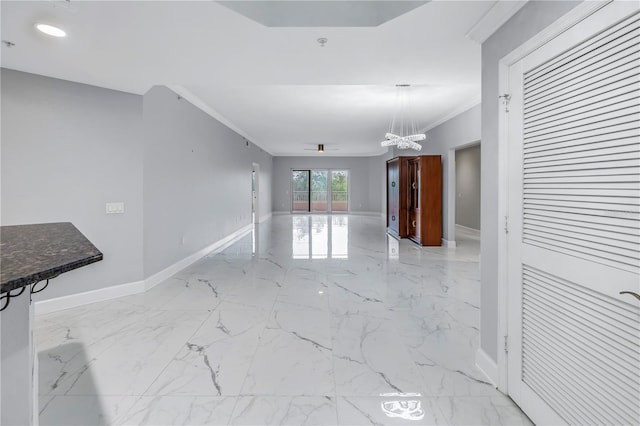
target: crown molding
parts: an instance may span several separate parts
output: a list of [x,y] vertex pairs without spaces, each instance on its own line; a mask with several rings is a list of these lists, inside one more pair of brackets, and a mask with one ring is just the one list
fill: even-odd
[[436,121],[430,124],[423,128],[422,133],[426,133],[432,129],[459,115],[480,104],[481,100],[480,96],[477,96],[470,102],[462,105]]
[[529,0],[522,0],[512,1],[504,0],[498,0],[495,3],[465,35],[465,37],[480,44],[486,40],[497,30],[523,7]]
[[179,85],[167,85],[166,87],[195,106],[196,107],[226,126],[250,142],[254,144],[273,157],[274,154],[256,141],[256,140],[241,129],[190,91],[184,87]]

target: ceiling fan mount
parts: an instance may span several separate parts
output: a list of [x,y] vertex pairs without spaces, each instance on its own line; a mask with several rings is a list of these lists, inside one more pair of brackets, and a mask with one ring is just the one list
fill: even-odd
[[326,151],[336,151],[340,149],[336,148],[326,148],[324,144],[318,144],[316,148],[304,148],[304,150],[311,151],[316,151],[320,153],[322,153]]

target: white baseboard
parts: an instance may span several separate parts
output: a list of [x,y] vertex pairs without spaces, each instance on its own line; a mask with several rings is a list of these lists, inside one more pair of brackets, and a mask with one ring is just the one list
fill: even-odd
[[145,291],[150,289],[182,270],[194,263],[203,257],[213,252],[222,250],[253,229],[253,224],[249,224],[224,238],[204,248],[156,273],[145,279]]
[[457,248],[456,241],[445,240],[447,239],[442,238],[442,246],[446,248]]
[[361,215],[370,216],[381,217],[385,217],[383,216],[385,215],[380,212],[359,211],[358,211],[350,213],[352,214]]
[[499,380],[498,367],[496,362],[490,357],[480,348],[476,352],[475,360],[477,368],[483,373],[490,383],[496,387]]
[[259,223],[261,223],[272,218],[272,213],[269,213],[264,215],[259,218]]
[[35,302],[35,311],[37,315],[51,313],[84,305],[145,292],[170,277],[194,263],[203,257],[214,252],[220,251],[227,247],[252,230],[254,224],[249,224],[224,238],[175,263],[159,272],[148,277],[144,280],[112,286],[56,298],[39,301]]
[[111,286],[85,292],[35,302],[35,313],[38,315],[50,313],[72,308],[84,305],[108,300],[120,297],[141,293],[145,291],[145,281],[134,282]]
[[478,229],[473,228],[469,227],[459,224],[455,224],[455,226],[466,230],[472,232],[480,234],[481,231]]
[[[350,212],[332,212],[335,214],[345,214],[356,215],[373,216],[385,218],[385,214],[380,212],[356,211],[352,211]],[[293,213],[287,211],[274,211],[271,215],[288,215]],[[317,215],[328,214],[332,214],[325,212],[300,212],[294,214],[313,214]],[[262,223],[262,218],[261,221]]]

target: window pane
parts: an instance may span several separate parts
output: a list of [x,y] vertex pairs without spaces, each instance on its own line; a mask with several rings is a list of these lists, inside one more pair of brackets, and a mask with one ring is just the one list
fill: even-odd
[[309,212],[309,170],[292,170],[292,210],[295,212]]
[[328,210],[327,200],[328,184],[328,172],[325,170],[311,170],[311,211],[318,212],[323,212]]
[[331,183],[332,197],[332,203],[331,210],[334,212],[344,212],[348,211],[348,171],[344,170],[334,170],[332,173]]

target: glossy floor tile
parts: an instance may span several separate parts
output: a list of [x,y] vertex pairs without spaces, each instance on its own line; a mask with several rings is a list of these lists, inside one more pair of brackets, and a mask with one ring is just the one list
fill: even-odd
[[514,403],[489,385],[473,363],[479,335],[479,238],[461,228],[456,249],[421,248],[410,242],[388,237],[381,218],[355,215],[285,215],[273,217],[225,249],[209,255],[145,293],[37,317],[35,331],[40,370],[40,425],[176,425],[272,425],[322,425],[531,424]]

